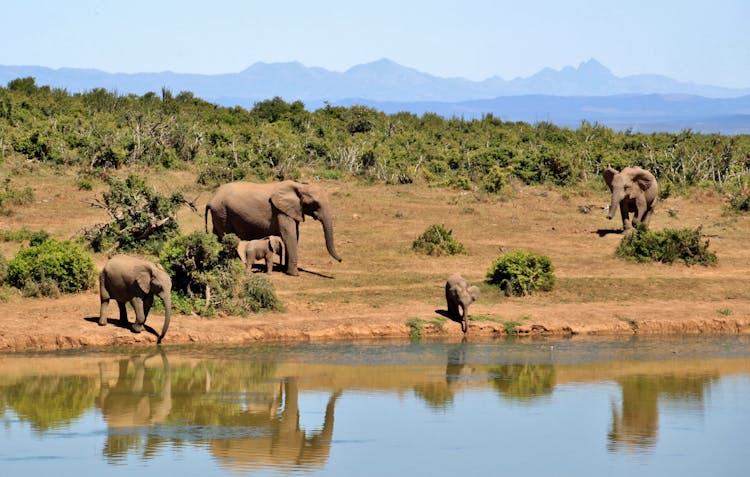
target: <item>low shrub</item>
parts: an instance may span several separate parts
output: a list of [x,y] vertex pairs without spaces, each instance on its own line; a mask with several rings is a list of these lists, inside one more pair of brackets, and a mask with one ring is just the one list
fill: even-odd
[[487,282],[497,286],[508,295],[522,296],[532,294],[538,291],[551,291],[555,282],[554,268],[550,258],[546,256],[522,250],[518,250],[503,255],[495,259],[487,272]]
[[423,234],[418,237],[412,244],[412,249],[425,254],[438,256],[443,255],[452,255],[465,253],[465,249],[463,244],[455,240],[452,234],[452,230],[446,230],[444,226],[433,224],[428,227]]
[[23,227],[22,229],[13,231],[0,231],[0,241],[13,242],[20,242],[28,240],[32,246],[37,245],[45,241],[50,237],[49,233],[43,230],[33,231]]
[[7,215],[12,213],[12,206],[24,205],[30,203],[33,199],[33,192],[30,187],[18,188],[13,185],[10,178],[4,178],[0,184],[0,213]]
[[28,296],[54,296],[60,293],[72,293],[88,289],[94,284],[94,263],[90,256],[78,245],[69,241],[61,241],[54,239],[49,239],[40,243],[27,247],[22,248],[14,258],[8,262],[7,280],[10,285],[20,289]]
[[750,187],[746,186],[737,190],[737,191],[731,194],[728,206],[729,212],[740,213],[746,213],[750,212]]
[[256,313],[262,310],[281,310],[282,306],[277,297],[272,283],[266,274],[255,274],[246,272],[242,263],[237,259],[219,268],[211,275],[210,282],[212,292],[211,301],[217,308],[230,313],[243,316],[250,312]]
[[278,310],[282,308],[271,282],[267,277],[247,274],[242,263],[237,256],[238,237],[233,234],[226,234],[220,243],[215,235],[201,232],[195,232],[191,234],[174,238],[165,244],[160,255],[160,261],[172,278],[174,299],[173,303],[181,313],[195,312],[204,316],[212,316],[216,310],[242,315],[263,310]]
[[716,264],[717,260],[716,254],[709,250],[709,240],[703,240],[702,228],[690,229],[666,229],[662,231],[651,231],[640,227],[625,236],[616,250],[616,255],[623,258],[632,259],[639,262],[648,262],[653,261],[671,264],[681,260],[687,265],[699,264],[704,265]]

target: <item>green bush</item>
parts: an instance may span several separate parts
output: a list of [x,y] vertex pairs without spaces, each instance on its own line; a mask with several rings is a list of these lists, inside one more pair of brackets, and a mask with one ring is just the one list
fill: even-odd
[[245,271],[244,266],[239,260],[235,260],[217,269],[211,275],[209,279],[212,292],[211,301],[218,308],[230,313],[244,316],[249,312],[258,312],[262,310],[281,310],[282,306],[276,295],[274,287],[267,275],[263,274],[249,274]]
[[433,224],[428,227],[423,234],[418,237],[412,244],[412,249],[425,254],[438,256],[443,255],[452,255],[465,253],[465,249],[463,244],[455,240],[452,234],[452,230],[448,230],[442,225]]
[[219,265],[219,254],[222,248],[215,235],[202,232],[194,232],[188,235],[179,236],[168,241],[164,246],[160,254],[160,262],[172,278],[173,290],[186,295],[199,294],[204,295],[207,282],[207,274]]
[[616,251],[616,256],[633,259],[639,262],[648,262],[653,261],[667,263],[673,263],[681,259],[686,265],[700,264],[709,265],[717,262],[716,254],[708,249],[710,241],[702,239],[701,226],[694,230],[688,229],[666,229],[662,231],[652,231],[639,227],[638,229],[626,235],[622,240]]
[[49,239],[38,244],[22,248],[18,253],[8,264],[8,281],[11,285],[24,291],[26,295],[36,296],[40,295],[53,296],[59,293],[72,293],[87,289],[93,285],[94,271],[94,263],[90,256],[78,245],[68,241],[59,241],[55,239]]
[[242,263],[238,258],[236,249],[240,239],[234,234],[226,234],[220,243],[214,235],[201,232],[195,232],[191,234],[174,238],[165,244],[160,255],[160,261],[172,278],[174,299],[173,304],[181,313],[194,312],[208,317],[218,309],[229,313],[242,315],[264,309],[275,310],[282,309],[269,278],[246,274]]
[[487,273],[487,281],[505,291],[506,295],[522,296],[532,294],[537,291],[551,291],[555,282],[554,268],[550,258],[546,256],[522,250],[518,250],[503,255],[495,259]]
[[482,189],[486,192],[494,194],[498,194],[504,191],[508,184],[508,179],[510,175],[511,171],[509,168],[503,168],[494,164],[483,178],[482,185]]

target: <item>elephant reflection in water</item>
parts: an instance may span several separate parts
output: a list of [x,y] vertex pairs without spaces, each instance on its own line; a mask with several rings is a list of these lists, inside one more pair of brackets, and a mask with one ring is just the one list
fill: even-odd
[[[142,432],[137,429],[164,422],[168,417],[172,407],[170,367],[166,355],[161,351],[162,371],[161,386],[158,386],[159,377],[157,369],[147,369],[145,364],[147,360],[157,354],[139,355],[118,362],[118,378],[112,387],[105,378],[103,367],[100,363],[100,392],[98,403],[108,427],[108,435],[103,452],[106,457],[113,459],[124,458],[130,449],[139,449],[142,445]],[[144,455],[149,456],[163,440],[147,432]],[[129,373],[132,364],[133,373]]]
[[329,456],[334,423],[334,410],[336,402],[341,394],[340,390],[334,391],[329,397],[325,411],[323,426],[320,431],[309,433],[300,428],[298,383],[296,378],[286,378],[280,388],[280,392],[283,396],[283,409],[279,412],[271,411],[257,412],[251,409],[236,418],[235,424],[266,430],[261,435],[254,437],[212,440],[210,444],[211,453],[224,465],[246,469],[269,467],[295,468],[299,470],[307,470],[325,464]]
[[608,435],[608,450],[612,451],[620,449],[637,448],[650,448],[656,444],[659,422],[659,413],[658,404],[659,398],[682,402],[702,402],[705,386],[718,377],[718,375],[658,376],[637,375],[622,378],[618,380],[622,391],[621,411],[613,403],[612,412],[612,425]]

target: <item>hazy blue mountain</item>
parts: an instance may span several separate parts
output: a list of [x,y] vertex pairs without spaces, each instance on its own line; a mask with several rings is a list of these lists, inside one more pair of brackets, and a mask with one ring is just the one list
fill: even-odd
[[547,121],[563,126],[578,127],[583,120],[600,123],[618,129],[631,129],[639,131],[678,131],[684,129],[707,132],[750,133],[750,88],[736,89],[682,82],[658,75],[638,75],[618,77],[594,58],[575,67],[567,67],[557,70],[546,68],[529,77],[506,80],[496,76],[479,82],[461,78],[441,78],[400,65],[388,59],[382,59],[337,72],[315,67],[307,67],[298,62],[276,63],[256,63],[237,73],[211,75],[185,74],[169,72],[129,74],[70,68],[53,69],[36,66],[0,66],[0,85],[20,77],[35,76],[37,84],[63,88],[72,93],[102,88],[122,94],[143,94],[150,91],[158,93],[165,87],[174,93],[189,91],[202,98],[222,105],[250,107],[256,102],[278,96],[288,101],[302,100],[310,110],[319,107],[326,102],[343,105],[364,104],[387,112],[408,111],[415,113],[434,112],[442,115],[472,118],[491,113],[503,120],[532,122]]
[[402,66],[386,58],[372,62],[355,66],[344,72],[336,72],[314,67],[307,67],[298,62],[280,63],[257,63],[238,73],[211,75],[181,74],[169,72],[128,74],[69,68],[53,69],[35,66],[0,66],[0,85],[19,77],[34,76],[38,83],[66,89],[71,92],[79,92],[99,87],[125,94],[142,94],[149,91],[159,92],[164,86],[174,92],[191,91],[197,96],[213,101],[225,98],[234,98],[246,105],[278,95],[286,100],[319,101],[333,101],[349,98],[362,98],[375,101],[432,101],[451,102],[519,95],[602,96],[625,94],[686,94],[709,97],[736,97],[750,94],[750,89],[734,89],[680,82],[658,75],[614,76],[605,66],[592,59],[576,67],[568,67],[558,70],[546,68],[527,78],[518,78],[508,81],[495,77],[480,81],[472,81],[462,78],[441,78]]
[[[698,132],[716,132],[724,134],[750,134],[750,96],[735,98],[707,98],[698,96],[653,94],[648,95],[582,96],[554,96],[542,95],[508,96],[485,100],[474,100],[458,102],[379,102],[362,99],[352,99],[337,101],[334,105],[349,106],[355,104],[365,105],[390,114],[405,111],[420,115],[429,112],[448,117],[461,117],[467,119],[479,118],[488,113],[504,121],[521,121],[530,123],[549,122],[565,127],[578,128],[582,121],[603,124],[618,130],[631,130],[641,132],[677,132],[688,129]],[[323,104],[309,104],[313,109]]]

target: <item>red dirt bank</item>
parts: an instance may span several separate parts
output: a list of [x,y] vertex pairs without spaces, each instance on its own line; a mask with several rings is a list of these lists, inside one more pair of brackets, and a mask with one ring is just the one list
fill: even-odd
[[[443,307],[415,302],[396,306],[370,307],[360,304],[340,304],[324,308],[319,304],[288,304],[284,313],[263,313],[246,317],[219,316],[214,318],[174,315],[163,345],[198,344],[238,345],[272,341],[327,341],[334,340],[408,337],[411,329],[406,323],[409,318],[418,317],[426,321],[422,329],[423,336],[438,337],[454,340],[462,337],[459,323],[444,322],[442,331],[437,323],[435,310]],[[750,334],[750,302],[732,300],[732,315],[726,317],[716,311],[716,303],[654,302],[631,304],[624,308],[622,303],[534,305],[512,303],[481,306],[479,302],[472,307],[472,315],[497,314],[526,317],[515,328],[520,336],[537,335],[562,336],[569,335],[642,334],[670,333],[687,334]],[[2,306],[3,326],[0,332],[0,352],[39,351],[132,345],[137,346],[155,346],[156,335],[148,332],[136,334],[115,324],[115,305],[110,312],[110,325],[103,327],[97,326],[98,296],[92,292],[55,299],[12,300]],[[505,324],[492,321],[471,321],[466,338],[500,337],[507,334]],[[153,314],[146,325],[161,330],[162,316]]]

